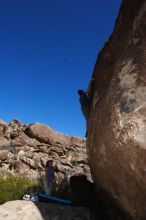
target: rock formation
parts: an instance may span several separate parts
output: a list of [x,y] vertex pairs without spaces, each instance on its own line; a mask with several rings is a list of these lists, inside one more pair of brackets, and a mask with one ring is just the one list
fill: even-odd
[[33,219],[83,219],[88,219],[92,220],[93,218],[90,211],[93,213],[96,219],[110,219],[114,220],[121,219],[125,219],[120,211],[113,206],[105,206],[100,198],[96,193],[93,182],[89,181],[91,179],[90,170],[87,161],[86,148],[84,139],[64,135],[55,131],[44,125],[37,123],[27,125],[23,125],[20,121],[14,120],[8,124],[1,120],[0,121],[0,169],[5,170],[9,170],[13,173],[33,179],[37,179],[39,177],[44,175],[44,167],[47,160],[52,159],[54,160],[54,164],[58,166],[60,171],[65,171],[66,175],[61,172],[56,173],[56,193],[59,197],[70,198],[76,206],[83,206],[87,208],[69,207],[60,205],[37,203],[35,207],[34,203],[23,201],[18,201],[8,202],[0,206],[0,219],[5,219],[9,220],[14,219],[27,219],[34,214]]
[[95,66],[88,92],[92,104],[88,130],[89,132],[87,140],[87,149],[89,157],[90,168],[97,185],[100,186],[111,195],[119,206],[135,220],[146,220],[146,132],[146,0],[123,0],[113,33],[100,52]]
[[91,179],[90,170],[87,161],[86,151],[85,144],[85,140],[81,139],[81,138],[64,135],[55,131],[44,125],[38,123],[34,123],[29,125],[25,125],[21,124],[18,120],[13,120],[9,125],[1,120],[0,123],[0,167],[3,169],[8,169],[20,175],[34,179],[38,178],[38,175],[43,175],[44,167],[48,159],[54,159],[54,165],[57,165],[61,170],[65,171],[66,175],[60,172],[56,173],[56,178],[58,183],[65,179],[68,180],[71,176],[79,174],[84,174],[88,176],[88,179]]
[[56,220],[72,220],[70,219],[77,220],[95,220],[95,219],[92,214],[87,208],[81,207],[66,206],[57,204],[39,203],[35,203],[28,201],[21,201],[18,200],[14,201],[8,202],[0,206],[0,219],[7,220],[26,220],[30,219],[35,220],[43,220],[47,219]]

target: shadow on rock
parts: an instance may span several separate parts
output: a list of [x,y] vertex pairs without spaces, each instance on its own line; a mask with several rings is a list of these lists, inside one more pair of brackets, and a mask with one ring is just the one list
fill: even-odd
[[38,202],[40,203],[35,203],[37,208],[38,208],[43,220],[63,220],[96,220],[94,216],[90,210],[85,207],[78,207],[70,206],[59,204],[46,203],[42,203]]
[[126,219],[125,215],[121,212],[109,198],[105,191],[103,195],[103,189],[97,189],[93,183],[89,181],[85,175],[80,175],[78,176],[72,176],[70,179],[70,183],[72,198],[73,204],[76,206],[82,206],[86,207],[93,213],[94,213],[96,220],[126,220]]
[[105,220],[103,219],[107,220],[105,211],[101,205],[101,203],[96,194],[95,187],[93,183],[87,180],[87,177],[84,175],[80,175],[78,176],[72,176],[70,179],[70,183],[72,198],[73,204],[76,206],[84,206],[88,208],[93,212],[96,217],[96,219]]

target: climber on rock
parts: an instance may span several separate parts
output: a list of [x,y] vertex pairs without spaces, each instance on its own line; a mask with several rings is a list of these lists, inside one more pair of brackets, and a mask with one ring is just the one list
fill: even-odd
[[88,122],[90,114],[90,101],[88,95],[82,90],[78,90],[78,95],[80,96],[79,101],[80,99],[81,109],[83,114],[86,120],[86,135],[85,135],[87,138],[88,130]]

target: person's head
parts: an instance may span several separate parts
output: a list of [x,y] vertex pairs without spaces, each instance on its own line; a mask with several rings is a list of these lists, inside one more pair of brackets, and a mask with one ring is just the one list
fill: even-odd
[[48,160],[46,163],[46,167],[50,167],[53,166],[53,160]]
[[78,90],[78,95],[80,95],[84,94],[84,91],[82,90]]

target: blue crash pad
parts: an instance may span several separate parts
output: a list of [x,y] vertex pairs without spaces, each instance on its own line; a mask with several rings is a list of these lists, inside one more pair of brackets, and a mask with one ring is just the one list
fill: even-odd
[[38,197],[40,201],[43,201],[53,203],[60,203],[66,205],[72,205],[72,201],[71,200],[67,200],[59,198],[56,197],[52,195],[48,195],[43,193],[38,193]]

